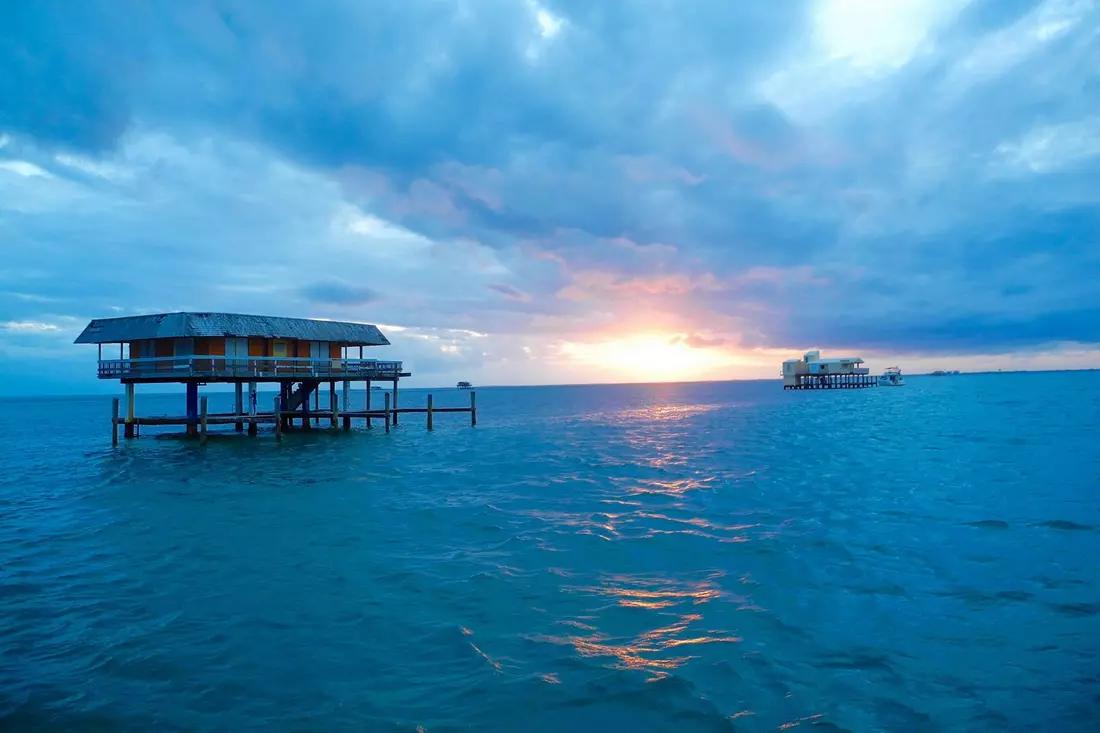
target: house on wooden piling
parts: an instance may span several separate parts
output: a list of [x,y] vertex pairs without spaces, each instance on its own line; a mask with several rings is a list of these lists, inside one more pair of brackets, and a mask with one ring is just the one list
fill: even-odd
[[[211,383],[226,383],[235,385],[235,413],[212,417],[214,422],[232,422],[239,431],[246,422],[252,435],[258,422],[274,422],[278,431],[300,418],[302,426],[309,427],[311,396],[317,406],[322,385],[328,382],[332,422],[335,427],[338,412],[343,415],[343,426],[347,430],[352,416],[370,418],[375,415],[370,406],[370,388],[373,381],[392,382],[392,411],[387,393],[385,415],[387,430],[391,413],[396,425],[399,378],[410,376],[401,362],[364,358],[364,348],[387,346],[390,342],[375,325],[348,322],[221,313],[179,312],[92,320],[74,342],[99,345],[98,378],[119,380],[126,388],[125,436],[132,437],[140,424],[185,424],[189,435],[199,432],[199,386]],[[186,414],[179,418],[138,418],[135,413],[135,385],[150,383],[181,383],[186,385]],[[262,413],[256,405],[257,383],[279,384],[279,397],[272,413]],[[353,413],[350,408],[350,384],[357,381],[366,383],[367,404],[365,411]],[[343,382],[342,410],[337,406],[336,382]],[[118,344],[118,359],[103,349]]]
[[870,376],[870,370],[862,366],[864,360],[859,357],[844,357],[822,358],[818,349],[804,353],[803,359],[790,359],[783,362],[782,373],[784,389],[812,389],[855,388],[875,386],[876,380]]

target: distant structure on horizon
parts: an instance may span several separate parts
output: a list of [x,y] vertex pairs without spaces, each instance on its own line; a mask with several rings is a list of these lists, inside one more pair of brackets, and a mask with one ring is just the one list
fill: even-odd
[[861,366],[865,361],[859,357],[821,358],[820,350],[807,351],[802,358],[785,360],[782,366],[783,388],[796,390],[807,389],[839,389],[872,387],[877,385],[877,378],[870,376],[870,369]]
[[467,390],[472,389],[472,383],[468,381],[459,381],[457,384],[457,388],[463,390]]
[[[401,362],[363,358],[363,347],[384,346],[390,343],[376,326],[362,323],[224,313],[180,312],[92,320],[76,340],[77,344],[99,345],[98,378],[119,380],[126,388],[126,418],[119,420],[117,399],[113,403],[112,440],[117,443],[118,424],[122,422],[126,438],[135,437],[141,425],[184,425],[188,435],[205,437],[207,424],[233,424],[239,432],[247,422],[249,435],[255,435],[258,423],[273,423],[278,436],[298,418],[305,429],[325,416],[335,429],[341,419],[344,430],[350,429],[351,418],[383,419],[387,430],[398,423],[398,412],[426,412],[430,429],[434,412],[470,412],[472,424],[476,420],[472,393],[470,408],[434,408],[429,394],[427,409],[398,409],[398,379],[409,376]],[[138,383],[182,383],[186,389],[186,415],[175,417],[138,417],[135,413],[135,390]],[[235,408],[231,414],[206,414],[206,398],[199,399],[199,386],[213,382],[235,385]],[[277,383],[280,390],[272,411],[262,412],[257,406],[257,383]],[[370,407],[373,381],[392,382],[392,408],[388,391],[381,410]],[[350,385],[356,381],[366,383],[366,409],[351,410]],[[104,358],[103,344],[119,344],[118,359]],[[327,410],[321,411],[320,394],[324,383],[328,383]],[[342,382],[342,400],[337,399],[337,382]]]

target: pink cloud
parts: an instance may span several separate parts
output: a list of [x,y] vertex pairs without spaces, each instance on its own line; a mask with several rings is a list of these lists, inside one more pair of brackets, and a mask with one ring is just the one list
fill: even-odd
[[459,225],[466,222],[466,213],[457,207],[449,191],[436,183],[425,179],[418,179],[412,182],[407,191],[403,192],[396,189],[388,177],[381,173],[357,166],[350,166],[340,171],[335,177],[349,192],[368,199],[378,207],[388,220],[399,221],[411,214],[427,214],[435,216],[452,225]]
[[625,237],[616,237],[614,238],[599,240],[612,246],[628,250],[645,256],[668,257],[674,256],[678,252],[677,247],[658,242],[646,243],[637,243]]
[[849,157],[844,149],[830,139],[801,131],[797,132],[795,138],[781,150],[764,142],[747,137],[734,128],[733,124],[717,109],[705,104],[696,107],[691,116],[704,135],[708,136],[718,148],[741,163],[770,172],[777,172],[801,165],[822,166],[830,167],[842,164]]
[[830,281],[817,275],[811,266],[802,266],[783,268],[764,266],[756,266],[729,280],[731,285],[742,285],[756,283],[767,283],[779,286],[784,286],[792,284],[807,285],[828,285]]
[[670,340],[671,345],[684,344],[690,348],[699,349],[703,349],[716,348],[728,346],[737,346],[739,343],[739,339],[720,336],[714,336],[710,337],[695,333],[684,335],[679,335]]
[[557,291],[557,297],[568,300],[587,300],[597,296],[635,296],[656,295],[679,296],[698,291],[709,292],[724,290],[726,285],[711,273],[695,276],[684,274],[674,274],[651,276],[631,276],[627,277],[607,271],[591,269],[572,272],[573,283]]

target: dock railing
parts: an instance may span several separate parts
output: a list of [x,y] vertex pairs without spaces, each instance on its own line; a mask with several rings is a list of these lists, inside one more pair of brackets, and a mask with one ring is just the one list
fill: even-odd
[[222,378],[292,379],[313,378],[353,379],[360,378],[392,379],[403,375],[403,364],[399,361],[383,361],[368,359],[265,357],[231,357],[212,355],[153,357],[98,361],[98,375],[99,379],[166,379],[199,377]]

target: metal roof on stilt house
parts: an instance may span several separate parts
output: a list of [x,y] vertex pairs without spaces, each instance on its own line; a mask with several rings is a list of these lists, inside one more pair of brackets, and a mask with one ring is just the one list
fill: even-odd
[[193,312],[169,313],[98,319],[92,320],[74,342],[79,344],[128,342],[153,339],[211,337],[252,337],[337,342],[350,346],[366,346],[389,345],[389,341],[375,325],[325,320],[225,313]]

